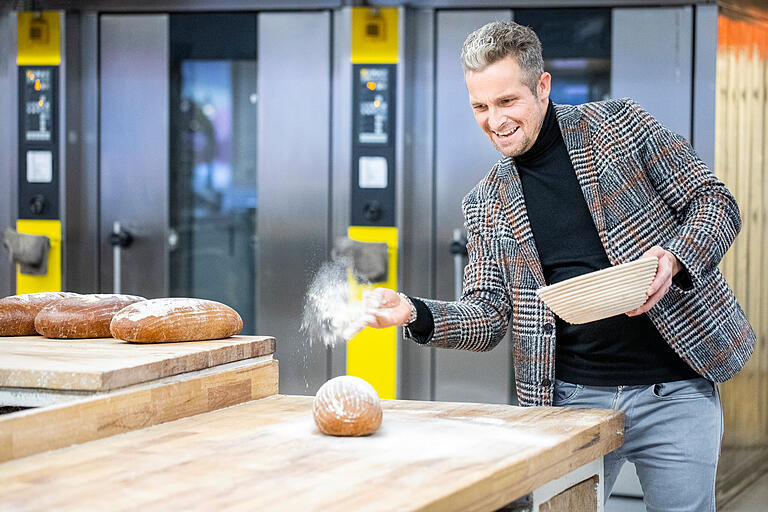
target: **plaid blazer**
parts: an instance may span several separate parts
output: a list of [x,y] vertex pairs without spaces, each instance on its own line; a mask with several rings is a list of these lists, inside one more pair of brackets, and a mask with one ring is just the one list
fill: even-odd
[[[717,266],[742,226],[738,206],[727,189],[702,162],[686,140],[665,127],[629,98],[574,106],[555,105],[556,116],[577,177],[604,248],[612,265],[634,260],[656,244],[673,253],[684,267],[686,285],[677,278],[665,297],[647,313],[665,341],[697,372],[712,381],[725,381],[739,371],[752,353],[756,336]],[[462,300],[450,302],[422,299],[434,317],[434,330],[427,346],[487,352],[498,344],[510,325],[514,356],[516,385],[520,405],[551,405],[555,372],[555,316],[534,292],[546,284],[525,206],[519,175],[512,157],[506,157],[497,162],[487,176],[465,197],[462,204],[468,240],[468,263],[465,269]],[[406,328],[405,337],[414,338]]]

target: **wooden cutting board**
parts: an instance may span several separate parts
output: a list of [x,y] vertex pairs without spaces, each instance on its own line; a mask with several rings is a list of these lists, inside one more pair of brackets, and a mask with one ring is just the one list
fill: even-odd
[[100,339],[66,340],[47,339],[39,336],[0,337],[0,387],[9,387],[85,391],[105,391],[232,362],[272,354],[275,350],[275,338],[260,336],[236,336],[226,339],[183,343],[134,344],[111,338]]
[[316,429],[311,414],[312,398],[278,395],[104,439],[0,464],[0,502],[9,509],[186,511],[235,510],[399,511],[418,510],[452,511],[493,510],[617,448],[623,440],[623,413],[611,410],[584,410],[560,408],[384,400],[383,424],[376,434],[368,437],[344,438],[325,436]]

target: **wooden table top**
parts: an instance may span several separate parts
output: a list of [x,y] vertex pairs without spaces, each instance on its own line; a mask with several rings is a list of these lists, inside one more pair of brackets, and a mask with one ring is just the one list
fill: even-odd
[[274,353],[275,341],[273,337],[255,336],[239,336],[218,340],[176,343],[136,344],[110,338],[75,340],[48,339],[38,336],[0,337],[0,387],[10,387],[86,391],[105,391],[232,362]]
[[493,510],[618,447],[623,441],[623,413],[610,410],[585,410],[545,407],[524,408],[499,405],[382,400],[385,415],[380,430],[370,437],[341,438],[322,435],[315,426],[311,414],[312,397],[277,395],[204,414],[0,464],[0,510],[260,510],[310,510],[327,511],[374,510],[431,510],[442,511]]

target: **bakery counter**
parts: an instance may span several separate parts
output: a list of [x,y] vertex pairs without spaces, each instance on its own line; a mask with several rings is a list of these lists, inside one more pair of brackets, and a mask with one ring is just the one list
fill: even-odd
[[0,337],[0,405],[9,406],[36,407],[80,398],[85,395],[106,392],[175,375],[209,368],[232,362],[272,355],[275,350],[275,338],[260,336],[235,336],[224,339],[194,342],[141,344],[130,343],[112,338],[82,339],[51,339],[40,336],[21,336],[17,337]]
[[78,445],[13,460],[0,465],[0,510],[255,510],[390,511],[425,510],[446,511],[495,510],[514,501],[524,510],[602,510],[602,456],[622,444],[623,415],[616,411],[541,407],[527,408],[499,405],[383,400],[383,423],[372,436],[349,438],[325,436],[317,430],[311,414],[312,397],[276,395]]
[[0,416],[0,461],[7,460],[108,436],[213,410],[278,393],[278,362],[274,358],[275,338],[262,336],[236,336],[217,340],[177,343],[135,344],[109,338],[71,340],[49,339],[37,336],[0,337],[0,405],[31,408]]

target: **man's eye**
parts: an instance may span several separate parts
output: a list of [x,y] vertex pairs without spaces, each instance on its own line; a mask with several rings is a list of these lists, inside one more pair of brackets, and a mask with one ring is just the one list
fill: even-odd
[[475,105],[474,104],[473,109],[478,111],[483,110],[485,109],[485,105]]

